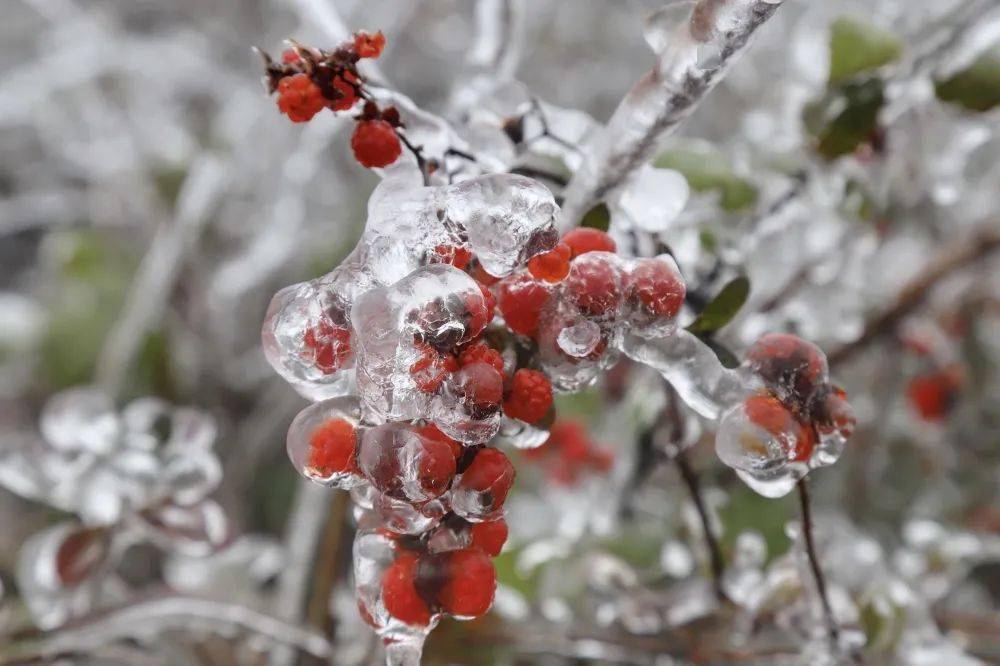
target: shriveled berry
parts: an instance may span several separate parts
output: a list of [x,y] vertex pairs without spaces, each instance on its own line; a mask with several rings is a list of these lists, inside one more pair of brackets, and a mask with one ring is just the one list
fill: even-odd
[[676,316],[684,302],[686,287],[681,277],[671,265],[658,259],[641,259],[632,271],[628,281],[627,298],[639,305],[650,315],[663,318],[671,318]]
[[792,334],[768,333],[757,340],[747,353],[746,359],[751,369],[759,375],[767,385],[798,412],[807,404],[812,394],[826,382],[828,370],[826,357],[818,347]]
[[280,79],[277,87],[278,95],[277,105],[280,111],[285,114],[294,122],[307,122],[326,106],[326,100],[319,86],[305,73],[300,73]]
[[495,511],[503,505],[516,476],[515,470],[506,455],[497,449],[485,448],[478,451],[470,464],[462,474],[457,484],[458,489],[474,491],[478,493],[488,493],[489,496],[485,513]]
[[470,345],[459,354],[459,362],[462,367],[476,362],[483,362],[490,365],[503,375],[504,367],[504,362],[501,353],[484,343],[480,342]]
[[611,255],[587,253],[587,255],[573,261],[569,275],[564,282],[564,286],[573,302],[586,314],[594,316],[603,316],[614,312],[620,304],[622,294],[620,284],[621,277],[618,268],[613,264]]
[[357,434],[354,425],[342,418],[334,418],[323,422],[310,434],[307,466],[320,476],[327,477],[337,473],[357,470],[356,464]]
[[529,423],[534,423],[539,421],[547,415],[553,403],[552,384],[543,372],[523,368],[516,371],[513,377],[512,386],[503,406],[505,414],[511,418],[516,418]]
[[431,616],[429,605],[419,594],[415,582],[419,561],[416,554],[409,552],[401,552],[385,572],[382,581],[382,596],[386,609],[391,616],[407,624],[422,626],[429,624]]
[[368,168],[382,168],[396,161],[402,152],[401,143],[392,126],[383,120],[362,120],[357,123],[351,139],[351,146],[354,154],[359,163]]
[[845,439],[850,438],[856,425],[856,418],[853,410],[847,399],[847,393],[838,387],[832,387],[820,396],[811,414],[820,432],[825,434],[837,432]]
[[570,247],[573,258],[589,252],[599,251],[616,253],[616,245],[613,239],[606,233],[597,229],[581,227],[567,232],[561,241]]
[[529,260],[527,267],[532,276],[549,283],[556,283],[561,281],[568,275],[570,268],[571,249],[567,244],[560,242],[553,250],[536,255]]
[[332,87],[339,93],[339,97],[329,102],[330,108],[335,111],[346,111],[351,109],[358,100],[355,87],[342,77],[338,76],[333,78],[332,83]]
[[333,325],[324,319],[306,330],[303,336],[303,344],[313,352],[313,361],[317,368],[325,374],[331,374],[342,368],[351,356],[351,332],[346,328]]
[[379,57],[383,51],[386,43],[386,39],[381,30],[374,34],[363,31],[359,31],[354,34],[354,47],[355,51],[360,58],[370,58],[374,59]]
[[444,572],[444,581],[437,593],[437,602],[444,611],[454,616],[474,618],[485,614],[493,603],[496,587],[496,574],[495,569],[487,554],[477,549],[471,548],[445,553]]
[[508,526],[505,520],[501,518],[496,520],[472,524],[470,528],[471,547],[480,549],[488,555],[495,557],[499,554],[508,537]]
[[549,298],[550,292],[546,286],[527,275],[521,275],[506,280],[501,284],[499,292],[498,305],[508,327],[517,333],[531,337],[537,331],[541,312]]

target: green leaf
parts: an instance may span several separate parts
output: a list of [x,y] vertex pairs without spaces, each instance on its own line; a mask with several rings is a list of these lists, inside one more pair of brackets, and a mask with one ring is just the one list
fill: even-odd
[[592,228],[607,232],[610,225],[610,212],[607,206],[603,202],[596,205],[585,214],[580,224],[581,227]]
[[878,114],[884,104],[883,81],[875,78],[864,81],[848,83],[833,89],[822,99],[806,107],[803,118],[807,128],[817,139],[816,148],[821,155],[829,160],[851,153],[864,143],[873,140],[878,130]]
[[654,167],[672,169],[682,174],[692,189],[698,192],[717,191],[720,196],[720,204],[724,210],[735,212],[749,207],[756,203],[758,196],[758,190],[751,182],[737,175],[727,157],[721,153],[707,146],[698,145],[690,147],[672,149],[661,154],[654,162]]
[[848,17],[840,17],[831,24],[830,45],[830,83],[839,83],[863,73],[868,72],[898,60],[902,51],[902,42],[887,30],[856,18]]
[[746,302],[750,292],[750,283],[746,277],[738,277],[729,282],[722,289],[687,328],[688,331],[700,336],[708,335],[722,328],[732,320]]
[[1000,105],[1000,44],[984,52],[967,68],[936,84],[936,92],[939,99],[946,102],[952,103],[973,111],[984,112],[992,109]]
[[741,364],[738,358],[731,350],[714,339],[709,338],[704,340],[709,347],[716,355],[721,364],[726,368],[731,369],[738,367]]

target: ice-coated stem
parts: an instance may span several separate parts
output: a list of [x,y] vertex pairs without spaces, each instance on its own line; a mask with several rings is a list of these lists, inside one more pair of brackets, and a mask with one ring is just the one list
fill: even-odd
[[813,528],[811,512],[811,504],[806,476],[798,481],[797,485],[801,511],[803,536],[806,552],[821,603],[828,632],[831,642],[836,646],[839,642],[839,628],[832,611],[827,592],[825,579],[817,555],[813,538]]
[[685,451],[681,450],[673,459],[695,505],[701,522],[706,546],[709,553],[713,588],[717,598],[721,603],[728,600],[722,584],[725,565],[720,546],[713,530],[708,511],[701,492],[699,476],[690,464]]
[[[783,0],[699,0],[688,22],[672,35],[660,51],[657,64],[635,84],[619,105],[604,130],[595,139],[592,156],[575,173],[565,193],[560,226],[563,231],[577,225],[582,217],[591,207],[620,186],[642,165],[649,161],[663,137],[676,128],[721,79],[730,65],[743,50],[753,32],[769,19]],[[698,50],[706,46],[707,41],[719,54],[708,63],[698,61]]]
[[422,641],[404,641],[389,643],[386,647],[386,666],[420,666],[423,645]]

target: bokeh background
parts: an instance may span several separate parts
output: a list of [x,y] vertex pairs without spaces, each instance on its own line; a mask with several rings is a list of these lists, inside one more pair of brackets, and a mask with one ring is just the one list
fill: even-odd
[[[351,121],[323,113],[308,125],[291,125],[264,94],[257,46],[276,54],[287,37],[326,47],[356,29],[383,30],[389,45],[371,75],[446,117],[470,72],[482,66],[475,53],[476,13],[495,3],[454,0],[4,0],[0,28],[0,451],[34,432],[44,401],[64,388],[95,382],[117,386],[120,400],[149,394],[204,409],[215,418],[222,480],[213,495],[227,516],[227,530],[264,572],[256,581],[200,591],[266,605],[294,551],[298,523],[344,500],[305,489],[286,457],[283,435],[303,401],[269,368],[260,350],[259,326],[269,299],[280,287],[326,273],[352,248],[364,224],[366,201],[378,178],[354,162],[347,147]],[[1000,221],[1000,121],[994,108],[1000,88],[1000,30],[996,2],[788,2],[726,79],[664,150],[662,165],[680,169],[696,191],[673,242],[710,293],[735,273],[749,275],[753,288],[747,307],[722,339],[737,351],[764,329],[797,330],[832,351],[848,343],[950,244]],[[926,288],[897,335],[887,335],[836,369],[857,406],[862,430],[843,461],[818,484],[818,502],[893,549],[905,542],[905,526],[920,518],[980,540],[960,577],[951,568],[940,604],[983,619],[966,637],[984,655],[998,656],[1000,567],[993,563],[1000,537],[1000,431],[1000,269],[986,251]],[[516,554],[543,541],[547,529],[573,536],[550,547],[611,554],[635,568],[652,588],[686,566],[677,559],[691,511],[671,467],[646,475],[636,499],[635,407],[611,405],[608,394],[627,392],[628,379],[562,400],[560,412],[587,424],[614,462],[607,471],[554,499],[545,497],[546,474],[525,472],[511,547]],[[645,16],[664,3],[534,0],[525,4],[517,78],[547,103],[582,110],[602,122],[654,59],[642,37]],[[569,631],[560,588],[576,569],[525,574],[508,552],[497,563],[508,590],[495,615],[474,624],[444,622],[427,646],[427,663],[563,663],[588,656],[546,647],[545,638]],[[790,547],[783,525],[795,515],[794,499],[764,501],[721,468],[706,440],[695,449],[729,551],[746,529],[761,534],[772,558]],[[17,473],[0,466],[0,578],[10,627],[24,621],[15,581],[20,546],[34,533],[66,517],[64,512],[17,495]],[[350,533],[326,543],[343,649],[335,663],[360,663],[372,656],[372,643],[353,617],[348,587]],[[855,17],[843,52],[870,49],[883,101],[873,110],[829,76],[838,62],[830,26],[843,16]],[[912,397],[911,379],[930,371],[906,344],[942,339],[962,381],[941,388],[942,416],[929,419]],[[123,579],[136,591],[164,578],[165,555],[148,547],[125,561]],[[204,639],[183,657],[216,664],[251,658],[220,638]],[[543,629],[519,647],[516,632],[530,607],[546,620]],[[759,229],[766,213],[793,187],[798,200],[770,228]],[[641,663],[656,647],[626,641],[618,662]],[[979,68],[972,83],[953,82],[972,62]],[[537,549],[537,558],[566,562],[568,555]],[[270,646],[252,645],[254,660]]]

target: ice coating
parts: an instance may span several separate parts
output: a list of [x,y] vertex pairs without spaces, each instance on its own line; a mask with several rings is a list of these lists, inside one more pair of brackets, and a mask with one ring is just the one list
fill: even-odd
[[558,209],[550,192],[535,180],[517,175],[495,174],[473,178],[454,185],[422,187],[411,171],[391,169],[369,200],[367,225],[358,244],[339,267],[320,278],[284,288],[272,298],[262,329],[262,340],[266,358],[275,370],[307,399],[318,400],[354,393],[354,342],[351,332],[351,312],[355,301],[374,289],[390,287],[425,265],[442,262],[442,253],[473,252],[487,272],[500,278],[538,253],[551,249],[556,240],[553,223]]
[[418,386],[420,372],[434,370],[413,370],[420,358],[440,349],[447,349],[478,334],[485,325],[485,300],[476,282],[464,272],[443,263],[419,268],[391,286],[372,289],[356,300],[351,314],[358,357],[357,379],[359,392],[366,409],[376,422],[409,419],[427,415],[433,391]]
[[[322,485],[348,490],[363,482],[353,462],[360,416],[360,406],[356,397],[344,396],[315,403],[300,411],[289,427],[287,435],[287,451],[294,468],[306,478]],[[346,441],[351,443],[348,464],[344,464],[344,454],[332,449],[339,445],[347,447]]]
[[740,369],[729,369],[724,367],[710,348],[696,336],[682,328],[670,337],[648,339],[630,331],[625,334],[622,341],[622,351],[635,361],[648,365],[662,374],[688,406],[702,416],[709,419],[718,419],[724,410],[753,392],[758,383],[752,374]]

